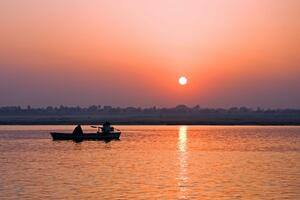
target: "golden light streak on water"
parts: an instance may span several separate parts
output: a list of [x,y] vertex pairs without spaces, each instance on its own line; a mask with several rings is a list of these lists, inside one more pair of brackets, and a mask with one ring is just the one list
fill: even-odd
[[178,147],[179,167],[179,172],[177,180],[178,180],[179,194],[179,198],[182,199],[187,199],[187,192],[188,194],[187,185],[188,181],[187,170],[188,165],[187,160],[187,126],[181,126],[179,127],[178,140]]

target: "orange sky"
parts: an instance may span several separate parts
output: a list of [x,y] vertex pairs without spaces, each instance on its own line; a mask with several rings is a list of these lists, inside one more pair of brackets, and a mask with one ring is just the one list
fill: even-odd
[[[89,105],[94,104],[128,106],[173,106],[178,104],[197,105],[215,107],[241,106],[286,107],[300,107],[300,44],[300,0],[244,0],[213,0],[209,1],[191,0],[154,0],[150,1],[136,0],[119,1],[115,0],[46,0],[42,1],[32,0],[21,1],[17,0],[1,0],[0,5],[0,94],[0,105],[31,105],[35,106],[52,105]],[[183,87],[178,85],[177,80],[180,75],[185,75],[189,80],[189,84]]]

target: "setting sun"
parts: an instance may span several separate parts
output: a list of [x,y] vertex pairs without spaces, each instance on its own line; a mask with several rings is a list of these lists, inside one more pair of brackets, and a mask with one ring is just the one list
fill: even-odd
[[188,81],[186,77],[182,76],[178,79],[179,84],[182,85],[186,85]]

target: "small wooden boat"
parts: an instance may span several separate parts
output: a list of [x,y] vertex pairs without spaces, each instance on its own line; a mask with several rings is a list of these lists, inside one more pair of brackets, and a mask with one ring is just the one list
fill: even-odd
[[64,133],[52,132],[50,133],[54,141],[55,140],[74,140],[78,141],[87,140],[118,140],[120,136],[121,132],[119,130],[118,132],[102,133],[88,133],[80,134]]

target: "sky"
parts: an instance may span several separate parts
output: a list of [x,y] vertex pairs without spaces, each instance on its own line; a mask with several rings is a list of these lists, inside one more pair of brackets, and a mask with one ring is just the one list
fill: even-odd
[[[189,106],[198,105],[205,107],[225,107],[240,106],[274,108],[300,108],[300,0],[294,0],[148,0],[42,0],[0,0],[0,106],[17,105],[45,106],[52,105],[86,106],[91,105],[133,106],[150,107],[148,106],[170,107],[180,104],[185,104]],[[177,83],[180,76],[186,76],[189,84],[182,86]]]

